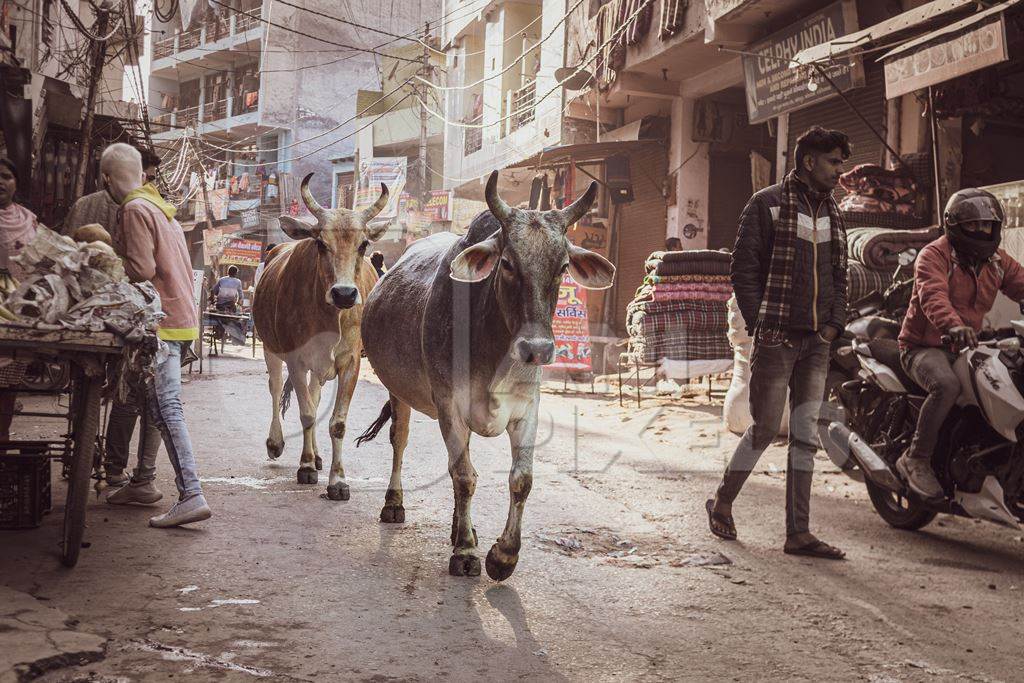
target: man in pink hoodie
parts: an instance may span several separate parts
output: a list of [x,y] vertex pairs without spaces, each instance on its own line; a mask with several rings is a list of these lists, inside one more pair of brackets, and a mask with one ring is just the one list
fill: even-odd
[[180,398],[181,388],[180,360],[183,347],[198,337],[198,313],[193,292],[192,270],[182,228],[174,219],[175,209],[163,199],[152,185],[147,184],[140,153],[129,145],[118,143],[106,147],[101,158],[100,170],[111,196],[120,206],[117,252],[123,255],[127,275],[134,281],[151,281],[160,296],[164,316],[157,334],[170,351],[156,366],[153,390],[147,401],[153,421],[160,430],[174,470],[179,499],[167,513],[149,519],[152,527],[171,527],[204,520],[212,515],[203,495]]

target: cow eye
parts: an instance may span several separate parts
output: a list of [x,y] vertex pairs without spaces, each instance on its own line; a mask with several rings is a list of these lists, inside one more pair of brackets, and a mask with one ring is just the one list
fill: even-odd
[[514,271],[514,268],[511,262],[507,258],[502,258],[501,263],[502,267],[505,271],[510,273]]
[[562,265],[560,269],[560,273],[563,274],[567,273],[569,268],[569,263],[567,262]]

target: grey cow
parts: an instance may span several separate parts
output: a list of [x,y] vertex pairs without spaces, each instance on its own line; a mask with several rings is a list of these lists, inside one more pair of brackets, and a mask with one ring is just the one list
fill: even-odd
[[393,459],[391,479],[380,518],[385,524],[405,521],[400,468],[408,438],[411,408],[438,420],[447,449],[455,501],[451,538],[454,549],[448,568],[451,575],[480,575],[477,540],[469,512],[478,476],[469,459],[470,432],[491,438],[507,431],[511,443],[510,506],[505,529],[487,554],[486,569],[492,580],[508,579],[518,562],[523,508],[531,487],[541,368],[555,357],[552,321],[562,276],[567,270],[580,285],[593,289],[610,287],[615,267],[600,255],[569,243],[566,230],[589,210],[598,191],[595,183],[572,205],[562,210],[534,211],[512,209],[498,196],[496,171],[485,186],[489,210],[476,217],[464,238],[446,232],[415,242],[372,291],[364,307],[361,334],[369,362],[391,395],[380,416],[358,441],[373,439],[390,418]]

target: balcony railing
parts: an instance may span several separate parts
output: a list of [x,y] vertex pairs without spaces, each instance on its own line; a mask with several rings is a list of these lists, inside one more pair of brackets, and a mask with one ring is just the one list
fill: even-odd
[[521,128],[535,119],[536,81],[534,80],[518,90],[509,91],[508,99],[509,127],[510,133]]
[[[464,155],[468,156],[482,149],[483,133],[483,128],[480,127],[464,128]],[[483,119],[482,115],[467,122],[467,124],[478,126],[482,123]]]
[[259,8],[254,8],[235,15],[235,27],[233,33],[240,34],[257,27],[261,22],[261,14]]
[[210,121],[227,118],[229,99],[223,99],[205,103],[203,109],[203,121]]
[[259,105],[259,95],[258,90],[256,91],[242,93],[242,95],[232,98],[232,107],[231,105],[232,116],[237,116],[248,113],[257,112]]
[[181,33],[176,36],[177,40],[175,51],[178,52],[198,47],[202,41],[202,31],[201,27],[187,32]]
[[261,25],[261,16],[260,7],[245,10],[245,14],[235,13],[223,18],[212,18],[203,23],[201,27],[154,42],[154,59],[160,59],[168,57],[176,53],[195,48],[201,45],[215,42],[229,35],[240,35]]

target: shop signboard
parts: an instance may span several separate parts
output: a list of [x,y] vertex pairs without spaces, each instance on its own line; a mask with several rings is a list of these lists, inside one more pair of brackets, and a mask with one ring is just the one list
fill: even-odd
[[[789,60],[802,50],[830,41],[858,30],[855,0],[840,0],[806,16],[790,26],[745,50],[758,56],[746,55],[742,57],[749,123],[759,123],[835,96],[837,91],[811,66],[792,67]],[[826,72],[841,92],[865,85],[861,57],[840,57],[825,66]]]
[[1009,59],[1004,15],[1000,13],[983,23],[949,35],[938,41],[928,41],[904,50],[895,50],[885,62],[884,69],[887,99],[891,99],[909,93],[1000,63]]
[[212,265],[213,260],[220,257],[224,246],[223,229],[217,228],[207,227],[203,233],[204,264],[208,266]]
[[400,199],[406,185],[407,157],[380,157],[360,160],[358,181],[355,200],[355,210],[362,210],[373,205],[379,196],[382,182],[389,190],[389,198],[387,206],[376,218],[377,222],[397,218]]
[[223,249],[220,261],[221,266],[233,265],[255,267],[259,265],[263,249],[261,241],[237,238],[227,239]]
[[259,208],[255,206],[250,208],[245,209],[241,212],[242,228],[251,228],[259,226]]
[[555,361],[548,367],[568,370],[587,371],[592,370],[591,351],[586,295],[586,291],[566,274],[561,283],[552,326],[555,343]]

